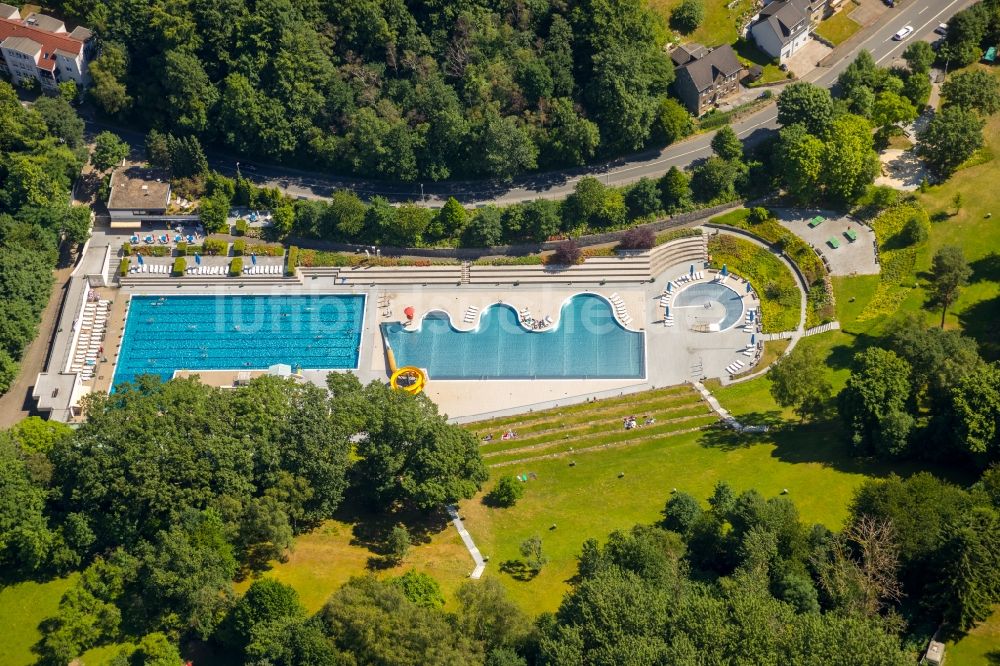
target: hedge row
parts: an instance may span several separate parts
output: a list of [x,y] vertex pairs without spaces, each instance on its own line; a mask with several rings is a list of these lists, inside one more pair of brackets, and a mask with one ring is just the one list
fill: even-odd
[[173,275],[182,275],[186,272],[187,264],[186,259],[183,257],[177,257],[173,264]]
[[232,259],[230,263],[229,270],[229,275],[233,277],[237,277],[241,275],[243,271],[243,261],[242,257],[237,256]]
[[289,246],[287,254],[285,272],[286,275],[292,275],[295,273],[295,269],[298,264],[299,258],[299,248],[296,246]]
[[242,238],[238,238],[232,243],[232,247],[233,255],[239,257],[245,255],[246,251],[246,241]]
[[130,258],[125,257],[121,259],[119,264],[118,273],[121,276],[125,276],[128,274],[131,264]]

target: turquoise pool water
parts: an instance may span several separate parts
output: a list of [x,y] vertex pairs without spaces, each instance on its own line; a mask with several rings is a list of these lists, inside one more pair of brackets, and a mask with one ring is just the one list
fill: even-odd
[[490,306],[483,311],[478,329],[470,332],[459,332],[452,327],[446,313],[433,312],[423,319],[419,329],[409,330],[396,323],[382,325],[384,334],[394,350],[397,366],[411,365],[426,369],[431,379],[466,379],[643,378],[645,365],[644,333],[626,330],[617,322],[607,301],[592,294],[578,294],[563,304],[556,328],[542,332],[530,332],[523,328],[514,309],[505,305]]
[[365,301],[364,295],[310,295],[306,296],[134,296],[131,301],[114,379],[115,385],[132,380],[140,374],[157,374],[168,380],[175,370],[244,369],[263,369],[278,363],[309,369],[353,369],[357,367]]
[[678,293],[673,302],[673,307],[700,307],[706,304],[719,303],[724,307],[724,315],[719,323],[719,330],[725,330],[740,320],[743,314],[743,302],[740,294],[728,287],[718,283],[707,282],[694,284],[684,289]]

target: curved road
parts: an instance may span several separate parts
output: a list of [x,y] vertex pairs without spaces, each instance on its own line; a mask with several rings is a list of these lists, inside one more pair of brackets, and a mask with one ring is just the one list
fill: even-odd
[[[439,206],[451,195],[467,205],[507,204],[539,198],[563,198],[571,192],[579,179],[588,175],[596,176],[609,185],[623,185],[645,177],[659,177],[673,166],[684,167],[711,154],[710,142],[714,132],[695,136],[657,151],[646,151],[602,165],[592,165],[575,169],[529,175],[506,182],[479,181],[406,184],[334,177],[312,172],[267,165],[255,165],[243,159],[240,172],[260,186],[278,187],[294,197],[305,198],[327,197],[336,189],[349,189],[364,197],[382,195],[394,201],[421,201],[430,206]],[[863,48],[870,51],[878,63],[885,65],[900,57],[909,41],[931,37],[935,26],[948,20],[956,12],[973,4],[976,0],[903,0],[904,5],[886,11],[876,24],[862,29],[863,39],[842,52],[834,51],[835,61],[829,66],[816,68],[802,79],[822,86],[831,87],[839,75]],[[749,144],[758,141],[777,128],[775,104],[771,104],[733,125],[733,130]],[[210,166],[223,173],[234,174],[238,158],[211,151],[209,155]],[[144,138],[141,134],[91,121],[87,123],[91,130],[112,129],[137,148],[143,146]],[[894,41],[891,36],[906,24],[916,29],[910,38],[901,42]]]

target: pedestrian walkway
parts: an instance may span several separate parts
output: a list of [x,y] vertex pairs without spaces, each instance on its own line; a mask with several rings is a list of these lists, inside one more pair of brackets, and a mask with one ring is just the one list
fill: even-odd
[[703,384],[697,380],[691,383],[699,392],[713,410],[728,427],[738,432],[757,433],[769,431],[769,426],[765,425],[754,425],[746,426],[737,420],[726,410]]
[[840,329],[839,321],[833,321],[806,330],[803,334],[804,337]]
[[486,567],[485,561],[465,527],[459,515],[456,505],[448,505],[446,508],[459,534],[470,553],[476,565],[470,576],[471,579],[480,579]]

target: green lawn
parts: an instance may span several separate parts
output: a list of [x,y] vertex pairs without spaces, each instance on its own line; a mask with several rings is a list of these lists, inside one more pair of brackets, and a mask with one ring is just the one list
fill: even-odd
[[946,663],[964,666],[995,666],[1000,663],[1000,606],[990,618],[956,642],[948,644],[946,648]]
[[789,72],[782,71],[776,61],[758,48],[752,40],[744,39],[739,39],[732,45],[739,59],[746,66],[759,65],[762,69],[762,74],[760,78],[750,84],[750,88],[784,80],[790,77]]
[[[960,170],[943,184],[931,187],[919,197],[935,221],[935,214],[943,215],[942,219],[933,222],[930,241],[924,251],[917,255],[916,268],[918,276],[928,270],[934,251],[946,244],[958,245],[962,248],[974,271],[970,285],[964,288],[958,302],[949,312],[946,322],[947,327],[960,327],[977,339],[985,356],[992,360],[1000,360],[1000,337],[996,333],[1000,324],[1000,220],[1000,190],[997,186],[997,164],[995,160]],[[1000,154],[1000,115],[995,115],[987,123],[986,134],[988,153]],[[920,284],[909,306],[919,307],[925,297],[922,278]],[[961,206],[956,215],[953,199],[957,193],[962,197]],[[934,312],[928,318],[938,322],[940,313]]]
[[38,627],[40,622],[56,613],[59,601],[64,593],[74,581],[75,575],[67,578],[50,581],[46,583],[24,582],[6,586],[0,589],[0,627],[5,627],[3,638],[0,642],[0,664],[7,666],[21,666],[35,663],[37,656],[32,651],[32,647],[41,637]]
[[[694,41],[712,47],[727,43],[734,43],[738,37],[737,29],[740,17],[750,11],[753,5],[752,0],[740,0],[731,10],[726,7],[728,0],[704,0],[706,12],[705,19],[696,31],[688,35],[683,35],[683,41]],[[682,0],[648,0],[648,6],[661,15],[668,26],[670,13]]]
[[[516,439],[482,444],[484,456],[494,475],[484,490],[488,492],[499,473],[528,474],[525,497],[512,509],[496,509],[483,505],[481,496],[462,503],[460,509],[479,548],[490,560],[486,575],[499,577],[526,611],[533,613],[555,610],[575,569],[575,558],[585,538],[603,539],[610,531],[656,521],[673,487],[705,498],[718,480],[726,480],[739,490],[755,487],[768,497],[788,488],[805,520],[837,527],[843,522],[852,492],[869,475],[885,475],[889,468],[854,461],[841,443],[839,433],[829,425],[777,430],[753,440],[733,440],[720,430],[694,430],[717,420],[689,387],[673,388],[469,425],[481,437],[511,429],[519,433]],[[331,521],[322,528],[298,538],[287,563],[278,563],[267,574],[296,587],[310,611],[318,609],[330,594],[350,576],[363,573],[373,552],[366,547],[365,526]],[[448,599],[472,569],[472,561],[451,525],[431,532],[400,567],[377,571],[377,575],[397,575],[412,566],[439,579]],[[530,581],[519,580],[503,563],[518,559],[519,542],[535,534],[541,535],[548,564]],[[634,414],[641,425],[649,415],[656,423],[626,432],[621,418]],[[764,406],[754,418],[774,422],[782,417],[773,406]],[[738,386],[753,388],[756,382]]]
[[847,7],[833,15],[833,16],[819,23],[815,30],[816,34],[832,43],[836,46],[851,37],[855,32],[861,28],[861,25],[851,19],[848,14],[853,10],[854,4],[848,3]]

